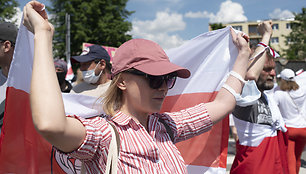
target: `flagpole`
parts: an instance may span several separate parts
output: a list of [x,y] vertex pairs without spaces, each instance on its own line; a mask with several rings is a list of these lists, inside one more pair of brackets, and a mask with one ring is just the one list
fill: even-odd
[[66,13],[65,15],[66,31],[66,53],[67,69],[68,71],[66,76],[66,80],[71,81],[74,75],[72,70],[71,63],[71,59],[70,61],[71,56],[71,52],[70,43],[71,45],[70,36],[70,14]]
[[70,62],[70,15],[67,13],[66,13],[65,17],[66,29],[67,27],[66,34],[66,58],[67,62]]

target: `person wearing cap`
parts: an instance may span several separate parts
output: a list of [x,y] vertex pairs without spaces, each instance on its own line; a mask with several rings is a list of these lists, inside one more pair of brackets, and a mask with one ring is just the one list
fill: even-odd
[[289,174],[298,174],[301,166],[301,156],[305,146],[306,142],[306,89],[304,86],[300,86],[296,83],[295,78],[295,74],[293,70],[289,69],[285,69],[281,71],[280,76],[281,79],[280,82],[279,90],[275,91],[274,98],[280,110],[285,122],[288,132],[289,139],[288,142],[288,154]]
[[[186,78],[190,77],[190,71],[170,62],[168,57],[159,45],[151,41],[143,39],[133,39],[122,44],[117,50],[113,59],[112,70],[112,82],[103,97],[103,106],[106,113],[103,117],[95,117],[91,119],[84,119],[76,115],[66,117],[61,94],[58,89],[54,68],[47,65],[52,57],[52,44],[53,26],[48,22],[46,12],[42,10],[43,5],[36,1],[30,1],[25,8],[24,23],[28,30],[34,33],[35,48],[30,98],[33,122],[37,131],[59,151],[83,162],[87,173],[104,173],[106,169],[107,159],[112,138],[112,130],[116,130],[119,137],[119,154],[117,164],[112,172],[125,173],[187,173],[187,168],[180,153],[174,144],[201,134],[211,129],[212,125],[226,117],[236,105],[236,97],[242,91],[243,85],[242,79],[246,74],[250,52],[247,41],[249,37],[232,32],[232,39],[238,50],[238,55],[233,67],[233,72],[225,82],[231,92],[224,88],[220,89],[213,102],[205,103],[173,113],[159,113],[163,102],[169,89],[174,86],[176,78]],[[44,74],[43,80],[40,75]],[[41,87],[41,83],[46,84]],[[45,97],[41,97],[43,93]]]
[[57,76],[57,77],[61,91],[61,92],[65,93],[69,93],[71,91],[72,87],[72,85],[65,79],[67,72],[67,64],[64,60],[60,59],[54,59],[54,63],[55,69]]
[[1,87],[0,98],[0,131],[3,124],[3,120],[5,104],[6,93],[7,83],[7,79],[12,59],[13,59],[14,47],[18,31],[17,27],[12,23],[6,22],[1,22],[0,25],[0,76],[0,83]]
[[236,129],[237,129],[238,140],[236,143],[236,154],[231,168],[230,173],[234,174],[249,173],[247,174],[268,173],[288,173],[288,165],[286,156],[287,138],[285,125],[280,112],[275,101],[274,102],[273,95],[267,91],[273,89],[274,85],[275,71],[275,63],[270,51],[261,45],[268,45],[272,34],[272,21],[264,21],[258,25],[258,31],[262,37],[261,41],[258,45],[251,57],[255,57],[250,63],[247,74],[246,79],[256,80],[257,89],[251,90],[249,92],[254,92],[259,94],[259,98],[252,103],[241,105],[237,105],[232,113]]
[[83,80],[84,81],[79,84],[73,87],[71,93],[78,93],[95,97],[99,97],[106,91],[112,81],[109,79],[111,70],[110,57],[106,50],[102,47],[98,45],[93,45],[88,47],[84,50],[80,56],[73,56],[72,59],[80,63],[80,69],[82,73]]

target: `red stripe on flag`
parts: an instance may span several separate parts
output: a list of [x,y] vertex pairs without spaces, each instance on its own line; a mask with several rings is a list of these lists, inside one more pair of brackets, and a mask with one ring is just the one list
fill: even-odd
[[[201,135],[185,141],[176,144],[184,159],[187,165],[193,165],[211,167],[219,167],[226,168],[227,153],[228,141],[229,127],[228,118],[213,126],[211,130]],[[212,101],[216,97],[217,91],[212,93],[199,93],[185,94],[173,96],[167,96],[163,105],[162,112],[169,111],[178,111],[195,105],[204,102]]]
[[69,75],[73,74],[73,71],[71,67],[68,69],[67,75]]
[[[29,173],[33,174],[40,173],[51,173],[51,145],[38,134],[35,129],[32,120],[30,107],[29,100],[29,94],[24,91],[16,89],[12,87],[8,87],[7,90],[6,106],[5,111],[4,122],[1,135],[0,158],[0,173]],[[53,169],[53,173],[64,173],[54,164]]]
[[287,154],[286,156],[288,141],[287,132],[278,131],[277,136],[271,137],[267,137],[261,142],[259,146],[255,147],[240,145],[238,141],[236,144],[237,156],[240,158],[235,158],[231,170],[231,174],[239,174],[246,173],[250,174],[267,173],[287,174],[289,173],[287,161]]

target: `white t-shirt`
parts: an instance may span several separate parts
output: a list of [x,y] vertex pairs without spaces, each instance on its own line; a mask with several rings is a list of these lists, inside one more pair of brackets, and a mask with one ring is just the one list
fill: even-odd
[[99,98],[108,88],[110,85],[111,81],[108,82],[100,85],[95,85],[89,84],[85,82],[81,82],[81,83],[73,87],[70,93],[79,93],[79,94],[91,96]]
[[306,127],[306,88],[302,86],[301,85],[299,89],[294,91],[294,90],[288,91],[290,92],[279,90],[275,91],[274,95],[275,101],[276,101],[278,105],[287,127],[304,128]]

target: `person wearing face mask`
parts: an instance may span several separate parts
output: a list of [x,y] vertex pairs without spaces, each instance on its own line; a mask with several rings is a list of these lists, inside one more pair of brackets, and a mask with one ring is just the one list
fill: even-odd
[[[256,80],[256,85],[260,92],[259,98],[254,102],[245,102],[241,105],[237,104],[233,112],[232,111],[234,121],[238,136],[238,140],[236,143],[236,153],[230,173],[233,174],[248,173],[252,174],[259,173],[275,173],[284,174],[288,173],[288,164],[286,154],[288,141],[287,132],[284,121],[276,103],[273,98],[273,93],[266,91],[273,89],[274,85],[275,71],[275,63],[272,57],[276,58],[275,53],[268,45],[272,32],[272,21],[266,21],[258,25],[258,32],[262,35],[262,39],[251,57],[251,59],[246,77],[247,80]],[[250,92],[254,91],[250,87]],[[253,55],[255,55],[253,60]]]
[[72,59],[80,63],[80,69],[82,73],[83,82],[79,84],[78,84],[72,88],[71,93],[77,93],[81,94],[95,97],[99,97],[106,91],[112,81],[109,79],[111,70],[110,57],[106,50],[102,47],[98,45],[93,45],[88,47],[84,50],[80,56],[73,56]]
[[67,72],[67,64],[64,60],[58,59],[54,59],[54,64],[57,76],[61,91],[64,93],[69,93],[71,91],[72,87],[72,85],[67,81],[65,79]]

